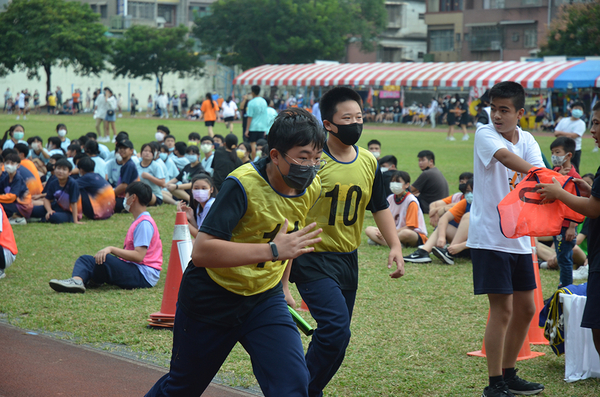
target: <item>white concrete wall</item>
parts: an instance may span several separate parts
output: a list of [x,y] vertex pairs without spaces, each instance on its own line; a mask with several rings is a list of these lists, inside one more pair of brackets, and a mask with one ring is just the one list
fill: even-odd
[[[80,76],[75,74],[72,68],[65,68],[53,67],[51,78],[51,90],[55,92],[58,85],[63,90],[63,100],[69,98],[73,89],[79,88],[82,92],[82,102],[85,106],[85,97],[88,87],[93,91],[97,88],[109,86],[115,95],[121,94],[123,99],[123,106],[128,109],[128,99],[132,93],[136,96],[142,109],[146,108],[147,98],[158,90],[158,83],[154,79],[150,80],[123,78],[114,78],[112,74],[108,72],[102,73],[98,76]],[[200,78],[188,78],[180,79],[176,73],[164,76],[163,91],[172,93],[174,91],[180,93],[183,88],[188,95],[190,105],[198,100],[203,99],[207,92],[215,92],[225,97],[231,95],[231,81],[227,82],[232,75],[228,68],[218,65],[213,62],[207,62],[204,76]],[[40,92],[41,105],[45,105],[46,85],[46,76],[43,69],[39,69],[40,80],[27,78],[26,72],[16,72],[4,77],[0,77],[0,101],[4,102],[3,94],[9,87],[13,95],[23,89],[28,89],[31,94],[36,89]]]

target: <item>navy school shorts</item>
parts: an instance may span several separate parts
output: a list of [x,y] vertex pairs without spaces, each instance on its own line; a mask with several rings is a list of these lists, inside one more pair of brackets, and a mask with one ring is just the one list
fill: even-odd
[[485,294],[513,294],[514,291],[529,291],[536,288],[535,275],[533,267],[532,254],[516,254],[484,249],[471,249],[471,256],[473,267],[474,292],[476,295]]
[[582,320],[581,327],[595,329],[600,329],[600,272],[590,272],[588,278],[587,299]]

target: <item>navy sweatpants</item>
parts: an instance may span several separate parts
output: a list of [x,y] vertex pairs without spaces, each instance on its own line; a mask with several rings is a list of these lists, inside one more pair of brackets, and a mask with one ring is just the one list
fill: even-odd
[[283,294],[268,299],[253,309],[246,321],[241,325],[233,327],[224,327],[195,320],[189,317],[178,307],[173,332],[173,345],[170,372],[158,380],[146,396],[180,396],[185,397],[200,396],[207,387],[235,345],[239,341],[251,357],[254,374],[265,396],[281,397],[308,396],[308,371],[306,367],[301,340],[296,326],[291,317]]

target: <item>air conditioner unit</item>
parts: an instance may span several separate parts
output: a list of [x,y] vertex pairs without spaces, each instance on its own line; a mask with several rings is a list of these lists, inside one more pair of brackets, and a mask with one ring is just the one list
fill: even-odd
[[501,42],[499,41],[491,41],[490,44],[490,49],[493,50],[501,50]]
[[160,28],[164,28],[165,22],[166,24],[166,19],[163,17],[157,17],[156,19],[157,27]]

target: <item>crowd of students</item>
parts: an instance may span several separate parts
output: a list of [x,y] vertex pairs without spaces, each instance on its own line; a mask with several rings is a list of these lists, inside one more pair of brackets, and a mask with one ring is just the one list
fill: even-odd
[[[189,134],[187,142],[177,141],[167,126],[158,125],[154,141],[143,144],[138,155],[126,132],[117,133],[115,151],[109,151],[92,132],[71,141],[67,136],[67,127],[60,123],[45,148],[39,136],[26,138],[23,125],[13,125],[1,140],[4,171],[0,176],[2,215],[0,239],[5,250],[0,277],[17,252],[11,230],[4,242],[6,226],[26,224],[28,219],[54,223],[79,223],[83,215],[92,220],[106,219],[116,212],[130,212],[134,218],[122,248],[110,246],[76,261],[71,278],[50,280],[50,287],[59,292],[84,292],[90,284],[112,283],[123,288],[149,288],[157,284],[162,266],[162,249],[157,227],[146,208],[169,202],[185,213],[195,242],[191,260],[182,278],[174,331],[174,344],[170,372],[159,380],[147,395],[201,395],[237,341],[241,342],[252,358],[256,377],[266,395],[319,396],[340,367],[350,340],[350,327],[358,284],[358,250],[366,209],[371,211],[377,227],[366,227],[369,244],[389,246],[387,262],[392,279],[404,276],[404,262],[431,263],[430,252],[446,264],[453,264],[456,256],[467,255],[473,260],[474,293],[488,295],[491,316],[485,334],[488,357],[489,383],[482,396],[505,396],[540,393],[545,386],[517,377],[516,360],[532,316],[534,282],[529,239],[506,240],[500,231],[495,206],[530,168],[544,166],[543,156],[532,135],[515,127],[524,111],[524,90],[519,84],[509,82],[497,84],[490,92],[490,116],[475,135],[475,170],[460,174],[458,192],[450,195],[448,183],[436,165],[434,153],[426,149],[417,154],[421,174],[413,183],[408,172],[398,170],[395,156],[382,156],[381,142],[371,139],[366,150],[355,145],[362,135],[363,113],[361,96],[350,88],[336,87],[327,92],[320,101],[321,123],[301,107],[282,110],[269,128],[256,120],[266,106],[255,87],[244,130],[248,143],[239,143],[236,136]],[[560,200],[592,218],[600,212],[596,197],[597,184],[585,188],[573,162],[577,148],[574,139],[561,135],[550,145],[555,172],[575,177],[580,188],[592,198],[571,200],[557,184],[540,186],[546,197]],[[285,304],[296,306],[288,288],[294,282],[318,325],[305,355]],[[560,236],[553,237],[562,287],[573,281],[573,254],[577,225],[566,221]],[[590,248],[590,283],[597,283],[597,226],[592,219],[589,224]],[[584,325],[592,328],[597,341],[600,328],[592,307],[585,310]],[[597,140],[600,110],[597,105],[592,133]],[[414,253],[403,257],[402,246],[418,248]],[[428,214],[434,233],[428,235],[424,214]]]

